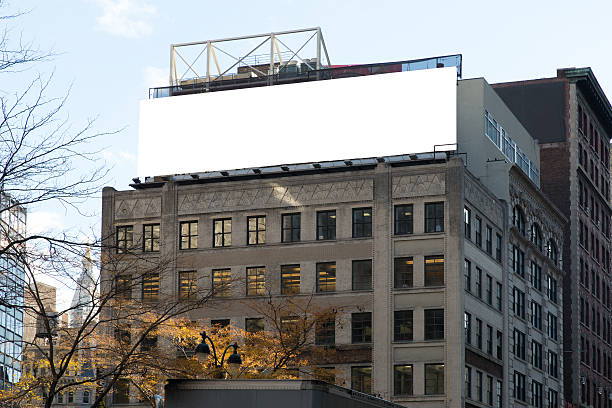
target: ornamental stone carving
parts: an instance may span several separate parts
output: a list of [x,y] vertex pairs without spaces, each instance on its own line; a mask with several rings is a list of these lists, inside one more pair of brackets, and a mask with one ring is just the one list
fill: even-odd
[[436,173],[434,174],[429,174],[402,176],[393,177],[392,194],[393,198],[414,197],[429,195],[445,195],[445,175],[442,173]]
[[161,197],[153,197],[155,198],[129,199],[118,199],[115,203],[115,219],[119,220],[122,219],[130,219],[152,217],[159,217],[161,214]]
[[373,199],[373,179],[363,179],[361,180],[341,181],[337,182],[296,185],[271,185],[264,187],[240,190],[222,191],[207,191],[188,193],[179,193],[178,200],[178,211],[180,215],[186,214],[230,211],[253,208],[264,208],[287,207],[307,205],[357,201],[369,201]]
[[466,177],[464,190],[465,196],[465,200],[469,202],[481,211],[488,218],[493,221],[494,224],[501,227],[503,226],[503,207],[497,200],[492,197],[479,185],[468,177]]

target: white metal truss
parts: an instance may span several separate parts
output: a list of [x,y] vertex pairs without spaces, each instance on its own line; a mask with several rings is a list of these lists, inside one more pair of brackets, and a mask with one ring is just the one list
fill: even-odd
[[[170,86],[180,85],[185,79],[208,83],[224,79],[226,74],[239,65],[247,66],[255,74],[263,76],[271,75],[280,71],[296,58],[311,70],[321,70],[321,58],[323,53],[327,66],[331,65],[329,57],[320,27],[310,28],[271,33],[178,44],[171,44],[170,63]],[[262,40],[255,47],[245,54],[237,56],[221,48],[223,43],[262,38]],[[269,66],[267,70],[261,64],[249,63],[249,57],[253,58],[259,50],[267,44],[269,45],[268,55],[269,59]],[[300,33],[312,33],[299,47],[294,50],[283,39],[288,36]],[[316,55],[315,62],[299,55],[313,39],[316,43]],[[227,67],[221,65],[217,57],[218,52],[232,59],[233,63]],[[187,47],[196,48],[197,56],[191,60],[185,57],[183,52]],[[198,72],[198,63],[205,58],[205,72]],[[182,73],[177,71],[177,59],[181,61],[184,69]],[[217,75],[212,73],[211,64],[215,65]]]

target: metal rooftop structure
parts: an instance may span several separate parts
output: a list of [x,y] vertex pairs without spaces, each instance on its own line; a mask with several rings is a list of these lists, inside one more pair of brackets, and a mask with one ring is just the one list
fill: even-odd
[[176,44],[171,44],[169,86],[150,88],[149,99],[226,90],[323,80],[445,67],[457,66],[457,76],[461,79],[462,69],[462,56],[459,54],[393,62],[352,65],[332,65],[320,27],[310,28],[220,39]]

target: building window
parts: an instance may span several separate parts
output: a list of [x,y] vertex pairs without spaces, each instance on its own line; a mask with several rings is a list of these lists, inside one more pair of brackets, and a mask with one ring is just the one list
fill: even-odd
[[471,344],[471,340],[472,336],[471,337],[472,327],[472,317],[470,313],[465,312],[464,315],[464,324],[465,338],[466,344]]
[[282,242],[299,242],[301,239],[301,213],[294,213],[290,214],[282,214]]
[[541,230],[538,224],[534,223],[531,228],[531,242],[541,251],[543,250],[542,243],[542,235]]
[[518,288],[514,287],[513,290],[513,312],[518,316],[525,319],[525,296],[524,292],[520,291]]
[[514,246],[513,249],[513,271],[518,275],[524,278],[525,276],[524,256],[524,252],[519,249],[518,247]]
[[503,358],[503,336],[502,332],[498,330],[496,333],[497,345],[496,351],[496,355],[497,359],[502,360]]
[[315,344],[320,345],[331,345],[335,344],[335,317],[330,317],[332,318],[319,319],[316,324],[315,335]]
[[493,329],[491,326],[487,325],[487,333],[486,346],[486,350],[489,355],[492,355],[493,351]]
[[247,267],[246,271],[247,273],[247,296],[258,296],[265,295],[265,267]]
[[486,244],[485,249],[486,247],[486,252],[490,255],[492,255],[492,227],[488,225],[486,227]]
[[394,341],[413,341],[413,310],[400,310],[398,311],[394,311]]
[[444,232],[444,202],[436,202],[434,203],[425,203],[425,233],[438,232]]
[[557,303],[557,283],[556,279],[549,274],[548,276],[547,274],[547,296],[552,302]]
[[482,245],[482,221],[480,217],[476,216],[475,219],[475,242],[480,248]]
[[524,216],[522,212],[518,206],[513,207],[513,224],[518,230],[522,235],[525,235],[525,221]]
[[465,366],[465,376],[464,380],[465,384],[465,389],[466,397],[471,399],[472,397],[472,372],[471,367]]
[[464,236],[469,239],[471,239],[471,210],[465,206],[464,211]]
[[219,328],[220,329],[224,328],[230,325],[230,319],[212,319],[211,322],[211,328],[213,332],[217,332]]
[[558,392],[554,390],[549,388],[548,391],[548,408],[558,408]]
[[368,366],[369,367],[351,367],[351,387],[352,389],[362,393],[369,394],[372,392],[371,387],[371,378],[372,368]]
[[[556,353],[550,350],[548,350],[548,359],[547,363],[548,369],[548,374],[556,378],[558,377],[558,357]],[[607,375],[607,372],[603,374]]]
[[513,394],[514,398],[522,401],[526,401],[526,380],[525,375],[519,372],[515,371],[513,376],[514,384]]
[[413,365],[394,365],[394,395],[413,395]]
[[476,287],[475,285],[476,291],[476,295],[478,298],[482,298],[482,270],[478,267],[476,267]]
[[501,408],[503,405],[503,399],[502,382],[501,380],[497,380],[496,385],[496,393],[497,407]]
[[371,312],[364,312],[360,313],[352,313],[352,343],[371,343],[372,326]]
[[300,293],[300,265],[281,265],[281,294],[285,295],[296,294]]
[[248,245],[255,245],[264,244],[266,240],[266,216],[251,216],[247,217],[248,231]]
[[426,256],[424,259],[425,286],[444,286],[444,257],[441,255],[437,255],[435,256]]
[[538,303],[535,301],[531,301],[531,322],[534,327],[540,330],[542,329],[542,306]]
[[552,313],[548,312],[547,319],[547,333],[550,338],[554,340],[557,340],[557,316],[553,315]]
[[325,262],[323,263],[317,263],[317,292],[334,292],[336,289],[336,262]]
[[232,245],[231,235],[232,229],[232,221],[230,217],[225,219],[218,219],[213,221],[213,233],[214,237],[213,242],[213,247],[226,247]]
[[159,273],[148,273],[143,276],[142,281],[142,301],[159,301]]
[[395,235],[405,235],[413,233],[413,204],[408,204],[406,205],[396,205],[394,208],[395,215],[394,230]]
[[553,262],[554,265],[557,265],[558,261],[558,252],[556,244],[551,240],[549,240],[547,246],[547,251],[549,259]]
[[503,287],[501,283],[497,282],[496,283],[496,306],[499,311],[502,311],[502,295]]
[[160,224],[147,224],[143,226],[143,234],[144,238],[143,243],[143,252],[158,252],[160,248]]
[[360,260],[358,261],[352,261],[352,290],[372,290],[372,260]]
[[192,300],[196,298],[197,282],[197,271],[179,271],[179,295],[180,299],[185,300]]
[[425,340],[440,340],[444,338],[444,309],[430,309],[424,311],[424,325],[425,323],[424,336]]
[[480,319],[476,318],[476,344],[478,348],[478,349],[482,350],[482,322]]
[[518,329],[514,329],[514,336],[513,334],[514,346],[513,344],[514,349],[513,351],[515,356],[523,360],[527,359],[526,358],[526,337],[525,333],[520,332]]
[[493,280],[491,276],[487,274],[486,279],[486,302],[490,305],[492,305],[492,293],[493,287],[492,289]]
[[84,392],[83,390],[83,395],[82,402],[88,404],[90,399],[90,395],[89,391],[85,390]]
[[532,380],[531,399],[531,403],[532,407],[537,408],[542,408],[543,406],[543,391],[542,384],[534,380]]
[[465,258],[464,263],[464,269],[465,285],[465,289],[469,292],[471,292],[471,279],[472,281],[471,272],[471,262]]
[[264,331],[264,319],[262,318],[246,318],[245,321],[245,330],[246,332],[251,334]]
[[535,341],[532,341],[531,360],[532,365],[538,369],[542,369],[543,365],[543,355],[542,344],[539,343]]
[[496,252],[495,257],[498,262],[501,262],[502,258],[502,237],[500,234],[496,234]]
[[413,257],[403,257],[401,258],[394,258],[394,288],[409,288],[413,287]]
[[115,277],[115,291],[119,299],[127,300],[132,298],[131,276],[125,275],[120,275]]
[[425,364],[425,394],[427,395],[444,394],[444,364]]
[[483,398],[483,374],[481,371],[477,371],[476,374],[476,397],[479,402],[482,402]]
[[336,210],[329,210],[327,211],[321,211],[317,212],[317,240],[336,240]]
[[493,402],[493,377],[489,376],[487,376],[486,390],[487,400],[487,404],[491,406],[492,406]]
[[352,210],[352,234],[353,238],[370,237],[372,236],[372,208],[359,208]]
[[126,253],[133,248],[133,226],[117,226],[116,231],[116,242],[117,246],[116,251],[119,255],[121,253]]
[[542,289],[542,279],[541,266],[537,264],[533,261],[531,261],[531,265],[530,278],[531,284],[536,290],[541,291]]
[[179,249],[198,249],[198,221],[188,221],[186,222],[180,222],[180,234]]
[[213,291],[212,296],[218,298],[226,298],[230,297],[231,293],[231,269],[218,269],[212,271],[212,287]]

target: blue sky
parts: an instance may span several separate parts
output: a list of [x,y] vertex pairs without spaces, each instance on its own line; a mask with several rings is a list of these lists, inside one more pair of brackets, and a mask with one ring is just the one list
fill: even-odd
[[[127,189],[132,177],[136,176],[138,101],[148,96],[148,86],[162,86],[167,84],[170,44],[317,26],[322,28],[331,59],[333,64],[382,62],[458,53],[463,53],[464,78],[483,77],[492,82],[554,76],[558,67],[591,66],[604,90],[612,93],[612,58],[610,54],[609,18],[612,14],[612,1],[524,1],[502,2],[480,1],[339,1],[230,1],[82,0],[10,0],[4,11],[20,10],[28,13],[10,22],[12,33],[58,54],[52,61],[37,65],[36,70],[45,74],[54,72],[54,84],[50,92],[61,96],[70,85],[72,91],[65,110],[76,127],[88,118],[97,118],[96,129],[100,131],[123,130],[100,140],[106,164],[112,167],[107,184],[119,189]],[[100,198],[95,196],[85,207],[94,216],[84,219],[51,206],[30,209],[30,229],[60,228],[70,226],[87,231],[99,231]],[[2,91],[15,92],[25,84],[14,82],[14,88]]]

